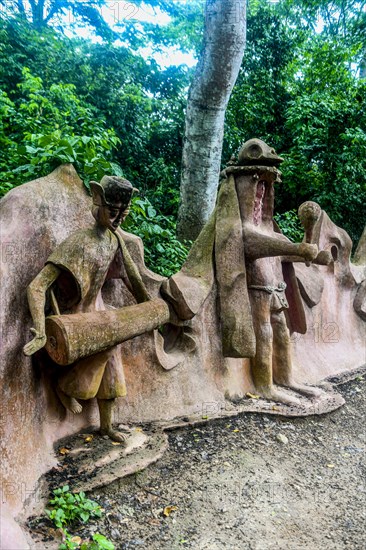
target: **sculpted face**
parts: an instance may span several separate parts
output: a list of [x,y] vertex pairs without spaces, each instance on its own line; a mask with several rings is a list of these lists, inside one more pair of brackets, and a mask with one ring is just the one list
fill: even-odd
[[115,232],[119,226],[125,219],[129,212],[133,192],[137,190],[132,187],[131,183],[123,178],[112,176],[106,176],[102,179],[100,184],[94,181],[90,182],[91,192],[92,192],[94,208],[93,209],[93,215],[99,226]]
[[99,207],[98,212],[98,217],[97,219],[100,225],[111,230],[113,232],[115,232],[125,217],[124,214],[127,208],[125,204],[118,202],[117,204],[105,206],[105,205]]
[[262,221],[263,212],[263,208],[264,198],[266,190],[266,183],[264,180],[260,180],[257,184],[256,194],[254,204],[253,215],[253,219],[254,225],[260,225]]

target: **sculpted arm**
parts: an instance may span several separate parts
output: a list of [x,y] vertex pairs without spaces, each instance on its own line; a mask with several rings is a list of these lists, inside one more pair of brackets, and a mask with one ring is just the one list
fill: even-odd
[[29,343],[24,346],[23,351],[25,355],[31,355],[33,354],[44,346],[46,342],[45,327],[45,313],[46,291],[58,277],[60,273],[60,269],[51,264],[47,264],[30,284],[27,290],[27,296],[30,310],[34,326],[31,330],[35,337]]
[[245,242],[245,255],[252,259],[257,259],[265,257],[282,256],[301,257],[307,261],[311,261],[315,259],[318,253],[317,245],[304,243],[293,243],[281,234],[269,235],[258,231],[250,224],[243,224],[243,231]]

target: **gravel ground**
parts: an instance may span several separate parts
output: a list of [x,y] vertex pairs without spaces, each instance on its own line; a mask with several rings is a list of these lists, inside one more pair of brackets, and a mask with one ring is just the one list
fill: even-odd
[[[112,540],[117,550],[143,549],[152,550],[172,550],[186,548],[201,550],[237,550],[366,549],[366,503],[365,462],[366,429],[364,421],[366,405],[366,376],[360,376],[355,380],[336,387],[346,400],[346,405],[329,415],[287,419],[268,415],[244,414],[234,418],[217,420],[197,427],[179,429],[169,433],[169,449],[160,461],[146,470],[112,484],[89,495],[106,510],[102,520],[69,530],[85,538],[98,531]],[[34,548],[44,548],[41,541]]]

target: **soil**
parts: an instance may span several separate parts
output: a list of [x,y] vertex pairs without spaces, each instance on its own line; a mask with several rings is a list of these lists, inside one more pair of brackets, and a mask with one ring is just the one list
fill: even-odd
[[[336,387],[347,401],[343,407],[327,415],[296,418],[247,413],[169,432],[169,448],[157,462],[144,470],[91,492],[88,496],[99,503],[105,511],[102,519],[68,529],[85,540],[97,532],[102,533],[114,543],[116,550],[144,549],[151,550],[177,550],[185,548],[197,550],[303,550],[366,549],[366,506],[365,463],[366,434],[365,423],[366,397],[366,374]],[[57,548],[56,542],[45,542],[57,535],[47,520],[33,518],[29,524],[36,542],[34,549]],[[57,477],[57,484],[67,481]]]

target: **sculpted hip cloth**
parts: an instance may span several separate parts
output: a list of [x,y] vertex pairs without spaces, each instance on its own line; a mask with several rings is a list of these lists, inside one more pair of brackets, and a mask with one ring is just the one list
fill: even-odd
[[274,313],[278,313],[284,310],[290,308],[286,298],[285,291],[287,287],[286,283],[281,282],[275,287],[268,285],[264,286],[258,285],[249,285],[247,289],[254,291],[262,291],[267,293],[271,295],[270,311]]

